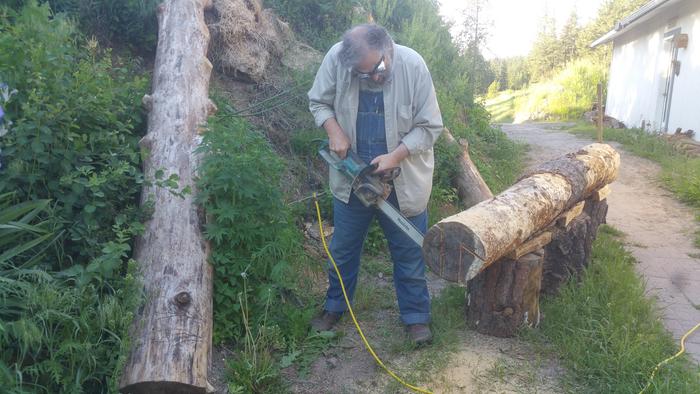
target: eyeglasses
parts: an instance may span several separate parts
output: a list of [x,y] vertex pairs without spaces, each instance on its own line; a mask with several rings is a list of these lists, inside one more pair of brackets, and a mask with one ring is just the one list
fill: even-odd
[[384,55],[382,55],[378,63],[373,67],[372,71],[368,73],[364,73],[356,72],[357,76],[361,79],[368,79],[375,75],[381,75],[386,71],[386,67],[384,61]]

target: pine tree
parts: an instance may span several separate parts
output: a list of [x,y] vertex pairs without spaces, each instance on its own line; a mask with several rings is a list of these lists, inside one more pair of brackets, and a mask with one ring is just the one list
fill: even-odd
[[569,16],[563,27],[560,39],[561,53],[562,55],[561,64],[565,64],[577,58],[578,54],[577,42],[580,29],[578,25],[578,16],[575,9]]
[[556,34],[556,28],[554,18],[545,13],[540,23],[540,29],[536,38],[529,56],[529,64],[530,74],[533,81],[539,81],[549,77],[552,73],[561,63],[561,51],[559,41]]

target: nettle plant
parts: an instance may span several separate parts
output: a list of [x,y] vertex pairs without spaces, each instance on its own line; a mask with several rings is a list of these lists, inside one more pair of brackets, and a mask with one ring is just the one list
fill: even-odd
[[211,261],[214,267],[214,342],[240,339],[244,335],[243,314],[239,300],[244,297],[250,300],[248,316],[254,326],[260,322],[268,305],[280,306],[277,301],[283,291],[290,291],[295,287],[294,266],[304,255],[300,234],[291,218],[290,211],[284,202],[279,184],[283,170],[283,162],[274,152],[266,139],[259,133],[251,129],[251,125],[241,118],[231,116],[224,105],[219,105],[223,110],[209,120],[209,130],[205,133],[199,152],[203,156],[199,171],[197,201],[205,209],[207,216],[205,234],[212,244]]

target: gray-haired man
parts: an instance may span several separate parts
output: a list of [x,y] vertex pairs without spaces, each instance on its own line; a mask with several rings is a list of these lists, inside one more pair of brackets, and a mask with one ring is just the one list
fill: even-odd
[[[424,233],[427,229],[427,205],[431,190],[434,161],[432,146],[444,128],[430,73],[422,57],[410,48],[395,44],[384,28],[373,23],[354,27],[344,34],[342,42],[334,45],[325,56],[309,93],[310,109],[318,126],[322,126],[328,134],[330,149],[343,158],[351,148],[366,162],[377,165],[378,172],[395,167],[401,167],[401,175],[394,180],[394,190],[388,199]],[[376,216],[388,242],[394,266],[393,276],[402,320],[407,326],[409,337],[417,343],[430,341],[430,304],[421,249],[388,219],[373,208],[364,207],[351,192],[351,186],[342,175],[330,168],[330,185],[334,198],[334,233],[330,248],[351,298],[356,286],[362,246],[372,220]],[[329,286],[323,313],[311,322],[315,330],[328,330],[336,323],[346,308],[337,276],[332,268],[329,272]]]

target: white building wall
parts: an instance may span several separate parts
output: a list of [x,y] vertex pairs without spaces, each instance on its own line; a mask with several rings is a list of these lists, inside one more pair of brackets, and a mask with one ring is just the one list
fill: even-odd
[[680,126],[683,130],[692,129],[696,131],[696,140],[700,138],[700,1],[690,0],[660,12],[648,21],[641,22],[627,33],[615,39],[609,79],[606,106],[606,114],[620,120],[629,127],[640,127],[644,121],[645,128],[657,131],[661,128],[664,84],[670,61],[669,44],[664,42],[664,33],[678,28],[689,36],[688,49],[679,49],[677,58],[681,63],[680,74],[675,77],[668,129],[672,133]]
[[694,13],[680,18],[678,24],[681,28],[681,33],[687,33],[689,37],[688,48],[679,50],[677,59],[680,63],[680,72],[675,79],[669,121],[668,132],[673,133],[678,128],[685,130],[691,129],[695,131],[695,139],[700,141],[700,5]]

